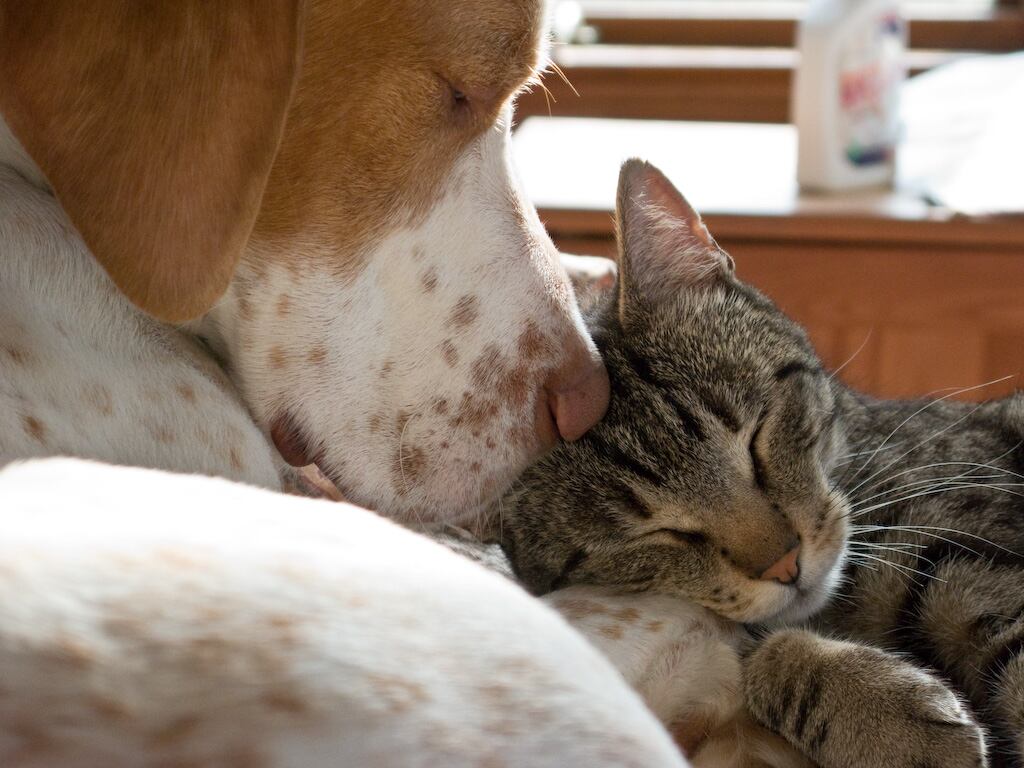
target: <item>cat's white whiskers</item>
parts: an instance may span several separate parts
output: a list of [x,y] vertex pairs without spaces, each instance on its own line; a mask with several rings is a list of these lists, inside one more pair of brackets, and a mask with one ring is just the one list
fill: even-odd
[[[857,500],[851,503],[851,509],[856,510],[879,498],[902,492],[923,486],[934,487],[940,487],[963,479],[968,476],[962,472],[961,474],[942,477],[931,477],[906,483],[871,495]],[[972,476],[973,480],[999,479],[1003,475],[988,475],[984,476]]]
[[855,461],[858,457],[868,455],[874,451],[881,452],[894,450],[905,444],[906,441],[897,441],[881,449],[866,449],[838,455],[836,458],[842,460],[836,462],[835,467],[847,465]]
[[[1024,483],[999,479],[1011,473],[991,475],[973,475],[965,472],[957,475],[925,478],[876,493],[871,496],[856,500],[850,504],[851,510],[858,513],[874,500],[913,489],[928,490],[943,488],[969,487],[978,486],[998,488],[1002,487],[1007,488],[1024,486]],[[987,482],[973,482],[978,480]]]
[[854,472],[854,468],[860,457],[879,454],[888,451],[896,450],[905,445],[907,441],[902,440],[893,442],[886,446],[877,446],[873,448],[864,448],[868,440],[867,436],[856,445],[858,450],[845,454],[845,460],[838,462],[831,468],[830,473],[841,469],[841,473],[836,481],[837,486],[842,486],[856,477],[864,467],[861,467]]
[[940,531],[976,540],[1015,556],[1024,558],[1023,555],[988,539],[962,530],[939,526],[903,524],[903,525],[858,526],[858,532],[864,533],[895,530],[911,532],[924,536],[928,536],[960,547],[965,550],[980,556],[980,553],[968,546],[962,542],[939,535],[931,531]]
[[[891,438],[897,434],[899,430],[917,416],[929,409],[936,404],[965,393],[973,391],[1005,381],[1013,377],[1011,376],[1006,376],[978,385],[970,387],[957,389],[939,398],[930,401],[906,418],[891,431],[871,455],[865,461],[859,470],[853,475],[854,480],[870,463],[879,450],[886,445]],[[964,419],[959,419],[957,423]],[[917,446],[910,451],[916,449]]]
[[[840,455],[836,457],[837,459],[834,466],[844,466],[854,461],[859,457],[870,453],[875,449],[867,449],[869,450],[858,451]],[[901,444],[894,444],[894,445],[881,450],[891,450]]]
[[[878,570],[877,566],[872,564],[851,552],[848,556],[851,563],[855,564],[859,568],[866,568],[875,572],[879,571]],[[841,596],[846,603],[855,605],[856,603],[850,598],[842,595],[837,591],[837,595],[832,598],[834,600]],[[844,581],[848,583],[851,580],[847,577]]]
[[[982,406],[979,404],[965,414],[918,443],[863,479],[849,491],[851,495],[867,483],[876,478],[913,452],[926,445],[973,416]],[[862,467],[854,477],[855,479],[872,460],[873,456],[867,459]]]
[[1012,495],[1024,497],[1024,493],[1011,490],[999,484],[971,483],[962,482],[955,484],[945,484],[941,487],[925,489],[914,493],[866,507],[854,510],[851,517],[859,517],[864,515],[892,505],[922,497],[968,488],[986,488]]
[[898,543],[890,545],[876,542],[850,541],[848,544],[850,553],[865,554],[873,553],[895,565],[905,565],[891,560],[882,553],[889,552],[912,557],[918,560],[922,560],[930,565],[935,565],[932,561],[922,556],[917,550],[928,548],[923,544]]
[[887,559],[860,552],[859,556],[879,563],[887,566],[908,577],[912,574],[940,582],[945,582],[945,580],[935,576],[903,564],[897,563]]
[[912,552],[908,552],[907,549],[925,549],[928,545],[908,542],[888,542],[884,543],[867,541],[861,541],[851,540],[849,543],[851,550],[872,550],[877,549],[884,550],[897,551],[907,554],[912,554]]
[[873,333],[873,327],[869,329],[867,334],[858,348],[854,351],[852,355],[829,375],[828,381],[832,380],[854,360],[864,349],[867,345]]
[[[1023,445],[1024,441],[1020,441],[1003,452],[986,462],[950,461],[933,463],[910,468],[879,479],[867,486],[867,489],[895,479],[901,476],[928,469],[952,466],[966,466],[974,468],[961,473],[958,477],[968,477],[980,469],[989,469],[1000,474],[1014,476],[1024,480],[1024,476],[1011,470],[995,466],[992,462],[999,461],[1015,451]],[[849,492],[851,496],[858,489],[856,488]],[[864,499],[859,499],[856,503],[860,503]]]

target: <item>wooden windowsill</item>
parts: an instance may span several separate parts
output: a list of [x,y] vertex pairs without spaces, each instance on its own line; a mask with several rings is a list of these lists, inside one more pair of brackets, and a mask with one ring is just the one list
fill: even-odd
[[[791,48],[755,48],[700,46],[676,46],[596,45],[559,45],[553,49],[552,60],[567,74],[583,69],[657,69],[776,69],[790,72],[798,65],[799,53]],[[913,50],[907,52],[904,59],[908,71],[913,75],[979,52]]]
[[[520,97],[517,112],[523,117],[535,115],[639,118],[675,120],[719,120],[749,122],[786,122],[789,117],[790,85],[799,55],[791,48],[727,48],[684,46],[638,46],[566,45],[554,47],[552,57],[572,86],[552,74],[545,77],[545,89],[538,88]],[[909,51],[905,62],[911,75],[972,55],[964,52],[922,51]]]
[[[706,0],[702,2],[667,2],[655,0],[582,0],[581,5],[586,22],[596,30],[603,44],[645,44],[791,47],[794,43],[796,26],[807,4],[799,0]],[[1008,3],[933,3],[911,2],[906,4],[910,25],[910,41],[913,48],[1009,51],[1024,48],[1024,8]]]

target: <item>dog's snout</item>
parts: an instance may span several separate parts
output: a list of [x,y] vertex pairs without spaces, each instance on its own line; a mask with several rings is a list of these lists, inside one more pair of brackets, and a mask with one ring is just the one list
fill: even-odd
[[579,439],[604,416],[609,403],[610,387],[607,371],[599,357],[587,350],[584,354],[574,355],[571,363],[554,372],[543,389],[547,394],[548,407],[560,438],[571,441]]

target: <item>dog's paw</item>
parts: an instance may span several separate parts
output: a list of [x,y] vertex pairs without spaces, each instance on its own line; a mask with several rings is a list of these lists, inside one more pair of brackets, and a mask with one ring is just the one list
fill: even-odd
[[744,672],[746,697],[751,712],[758,720],[804,750],[824,768],[871,768],[884,765],[893,768],[914,768],[927,765],[936,768],[982,768],[987,765],[983,732],[957,695],[938,678],[902,658],[871,647],[828,640],[804,631],[785,631],[771,637],[747,659]]

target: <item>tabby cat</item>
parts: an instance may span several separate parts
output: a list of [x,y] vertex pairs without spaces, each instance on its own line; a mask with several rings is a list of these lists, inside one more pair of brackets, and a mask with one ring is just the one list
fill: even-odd
[[[822,766],[1021,766],[1024,753],[1024,558],[1024,407],[1022,395],[978,405],[944,399],[915,402],[879,401],[852,391],[823,369],[804,331],[757,291],[735,278],[732,260],[717,245],[688,203],[655,168],[634,160],[624,165],[618,199],[619,289],[588,310],[589,323],[609,369],[614,394],[606,419],[579,441],[563,445],[528,471],[502,501],[496,535],[521,582],[537,595],[580,583],[677,595],[749,626],[762,638],[744,658],[745,697],[751,714]],[[935,706],[946,690],[936,674],[957,689],[987,732],[987,748],[971,716]]]

